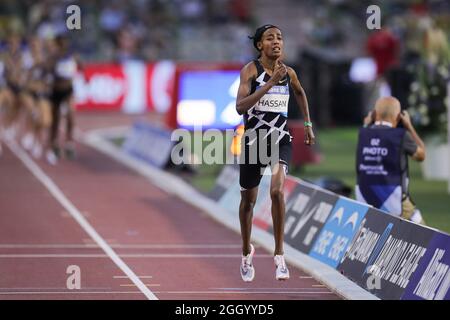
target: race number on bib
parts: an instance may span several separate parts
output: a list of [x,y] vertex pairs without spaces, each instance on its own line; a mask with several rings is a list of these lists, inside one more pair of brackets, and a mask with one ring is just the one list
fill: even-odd
[[255,110],[267,112],[286,113],[288,112],[289,90],[288,86],[273,86],[255,105]]

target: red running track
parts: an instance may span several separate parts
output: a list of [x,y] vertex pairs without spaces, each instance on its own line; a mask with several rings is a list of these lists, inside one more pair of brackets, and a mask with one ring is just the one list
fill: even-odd
[[[285,282],[275,281],[272,254],[257,246],[254,262],[256,270],[255,280],[251,283],[243,283],[239,274],[240,252],[240,236],[214,221],[201,211],[151,185],[149,181],[104,155],[86,146],[77,145],[78,158],[74,161],[63,160],[54,168],[41,161],[36,161],[38,165],[125,263],[159,299],[275,299],[339,299],[338,296],[303,272],[290,265],[291,279]],[[145,299],[146,297],[139,289],[98,245],[47,189],[9,148],[4,145],[0,163],[0,299]],[[99,116],[94,114],[81,114],[78,118],[79,129],[94,128],[98,122],[104,127],[121,124],[129,124],[134,119],[118,115]],[[81,273],[81,289],[68,289],[66,283],[69,276],[66,272],[69,265],[79,266]]]

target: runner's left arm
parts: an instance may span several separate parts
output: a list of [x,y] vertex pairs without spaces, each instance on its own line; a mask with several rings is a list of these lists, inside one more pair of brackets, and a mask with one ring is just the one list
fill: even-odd
[[[304,118],[305,122],[311,123],[309,111],[309,107],[306,95],[304,90],[299,80],[295,71],[290,67],[288,67],[288,72],[290,79],[291,86],[293,90],[296,101],[299,106]],[[315,142],[315,136],[313,130],[311,126],[305,126],[305,144],[309,145],[313,145]]]

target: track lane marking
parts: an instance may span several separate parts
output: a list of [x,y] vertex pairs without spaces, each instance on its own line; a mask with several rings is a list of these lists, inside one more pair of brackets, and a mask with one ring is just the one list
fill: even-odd
[[60,189],[42,169],[14,142],[8,142],[7,145],[17,158],[19,158],[25,166],[46,188],[55,199],[66,209],[82,228],[99,246],[106,254],[130,279],[145,296],[148,300],[156,300],[158,299],[144,284],[136,275],[115,252],[101,236],[97,232],[93,227],[80,212],[64,194]]
[[331,294],[335,295],[333,292],[329,291],[160,291],[156,293],[171,294],[299,294],[299,295],[303,294],[307,295],[320,294]]
[[[119,257],[126,258],[232,258],[234,259],[242,256],[238,254],[155,254],[137,253],[135,254],[115,254]],[[61,254],[0,254],[0,259],[17,258],[106,258],[111,257],[107,254],[90,254],[88,253],[84,254],[82,253],[66,254]],[[273,256],[269,254],[261,255],[256,256],[252,259],[263,258],[268,258]]]
[[[135,287],[135,284],[121,284],[118,286],[125,287]],[[158,284],[145,284],[146,286],[151,287],[159,287],[162,285]]]
[[[128,277],[126,276],[113,276],[114,279],[128,279]],[[137,276],[141,279],[149,279],[153,278],[153,276]]]
[[[37,295],[68,294],[142,294],[142,291],[77,291],[22,291],[0,292],[0,295]],[[303,291],[299,292],[295,291],[277,292],[270,291],[262,292],[235,292],[231,291],[229,292],[223,291],[218,292],[208,291],[155,291],[155,293],[160,294],[290,294],[305,295],[328,294],[335,294],[332,292],[311,292]]]
[[[227,248],[233,249],[236,248],[241,248],[240,244],[233,245],[221,244],[191,244],[193,245],[185,244],[110,244],[110,248],[121,249],[204,249]],[[18,248],[31,249],[35,248],[48,249],[59,248],[63,249],[70,248],[78,249],[89,248],[99,248],[99,246],[95,244],[0,244],[0,249],[14,249]]]
[[45,295],[58,294],[56,295],[63,294],[138,294],[142,295],[142,291],[21,291],[23,292],[17,291],[12,291],[10,292],[0,292],[0,295],[32,295],[30,294],[37,295],[41,294]]

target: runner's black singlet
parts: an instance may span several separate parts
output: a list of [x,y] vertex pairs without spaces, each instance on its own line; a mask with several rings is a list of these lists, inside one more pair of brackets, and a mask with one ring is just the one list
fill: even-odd
[[[268,163],[257,154],[260,146],[267,143],[268,154],[270,157],[272,148],[277,148],[278,152],[278,159],[274,160],[285,165],[286,172],[291,156],[291,142],[292,138],[287,127],[290,79],[288,74],[278,84],[274,86],[252,107],[243,115],[245,128],[245,132],[241,146],[242,149],[240,163],[240,184],[242,189],[250,189],[258,186],[262,177],[262,171],[266,166],[275,163]],[[265,71],[259,60],[253,60],[257,70],[257,77],[252,81],[250,95],[269,81],[270,77]]]

